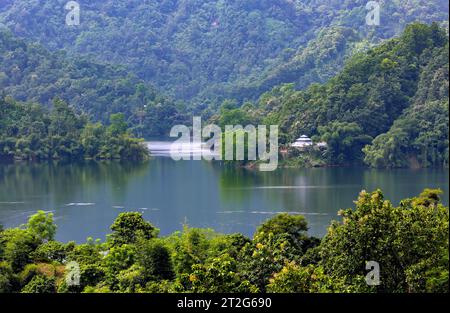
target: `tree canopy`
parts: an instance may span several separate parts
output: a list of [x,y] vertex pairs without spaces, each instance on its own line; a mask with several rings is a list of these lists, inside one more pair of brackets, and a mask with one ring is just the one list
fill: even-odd
[[[140,78],[152,82],[178,99],[191,100],[198,104],[205,100],[231,98],[256,98],[262,93],[281,83],[294,83],[301,89],[314,82],[325,82],[339,71],[347,56],[398,35],[407,24],[416,21],[427,23],[435,21],[445,23],[448,19],[448,4],[446,0],[415,0],[413,4],[403,1],[383,1],[381,12],[381,23],[377,27],[366,25],[366,0],[343,1],[297,0],[252,0],[248,1],[180,0],[154,1],[128,0],[124,1],[106,0],[78,0],[81,10],[80,25],[73,27],[64,25],[65,10],[63,1],[43,0],[38,1],[2,1],[0,8],[0,22],[11,29],[15,35],[40,42],[51,50],[62,49],[75,56],[84,55],[99,61],[125,65]],[[134,87],[124,82],[120,87],[121,92]]]
[[262,95],[257,103],[247,104],[237,109],[223,109],[219,119],[229,119],[229,116],[244,117],[256,124],[280,125],[280,143],[286,145],[292,142],[301,135],[305,134],[313,138],[315,142],[324,141],[328,144],[328,149],[321,157],[328,164],[359,164],[363,162],[374,167],[409,167],[448,166],[448,49],[448,37],[444,30],[436,24],[427,25],[418,23],[409,24],[401,36],[387,41],[365,52],[361,52],[348,60],[342,70],[325,84],[314,84],[305,90],[296,91],[293,84],[281,85]]
[[54,100],[52,109],[48,110],[37,104],[21,103],[17,102],[10,97],[0,97],[0,159],[37,160],[66,159],[72,160],[87,159],[118,159],[143,160],[148,158],[149,153],[142,140],[136,138],[128,132],[123,114],[112,115],[110,126],[106,127],[100,123],[92,123],[85,114],[78,115],[75,110],[59,98]]

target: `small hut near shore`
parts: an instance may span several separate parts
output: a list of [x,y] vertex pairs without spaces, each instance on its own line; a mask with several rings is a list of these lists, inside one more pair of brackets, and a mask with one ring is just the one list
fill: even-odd
[[313,144],[312,139],[305,135],[302,135],[300,138],[296,139],[296,141],[290,145],[292,146],[290,147],[299,148],[304,148],[308,147],[313,146]]

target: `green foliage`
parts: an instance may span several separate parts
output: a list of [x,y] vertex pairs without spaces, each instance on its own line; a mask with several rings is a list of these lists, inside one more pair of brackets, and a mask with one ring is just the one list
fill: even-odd
[[157,237],[159,230],[149,223],[150,222],[145,221],[141,213],[135,212],[127,212],[119,214],[119,215],[111,226],[112,233],[110,237],[112,245],[132,244],[137,242],[139,238],[145,239],[149,239]]
[[179,293],[183,291],[184,291],[183,287],[179,281],[173,281],[164,280],[160,281],[156,281],[148,282],[143,290],[142,288],[141,290],[142,292],[151,293]]
[[[319,157],[328,164],[360,164],[364,161],[369,165],[375,167],[420,167],[448,165],[448,85],[448,37],[443,29],[436,24],[426,25],[417,22],[407,26],[404,32],[400,37],[389,40],[367,51],[359,53],[348,59],[342,70],[325,84],[312,84],[304,91],[296,91],[293,84],[280,85],[260,97],[257,105],[232,110],[234,116],[246,116],[257,123],[280,125],[280,144],[289,144],[301,135],[307,134],[317,142],[323,140],[328,144],[328,149]],[[309,159],[315,157],[303,152],[297,161],[300,166],[310,163]]]
[[0,259],[4,258],[3,257],[4,251],[5,241],[2,234],[3,232],[3,227],[0,223]]
[[184,273],[191,273],[193,264],[202,263],[207,259],[208,255],[209,241],[208,242],[210,231],[196,228],[191,228],[184,224],[183,228],[183,232],[175,237],[172,244],[173,248],[173,258],[175,266],[175,270],[179,278]]
[[364,286],[363,278],[359,276],[360,285],[357,284],[357,280],[353,280],[352,286],[346,286],[344,280],[333,278],[325,274],[323,268],[319,266],[315,267],[310,265],[305,267],[298,266],[294,262],[290,262],[279,272],[274,274],[267,287],[267,291],[273,293],[329,293],[366,292],[370,289]]
[[94,124],[89,123],[86,116],[77,114],[75,110],[59,99],[55,99],[53,103],[53,109],[49,112],[40,106],[18,103],[8,97],[4,98],[0,96],[0,106],[1,110],[0,121],[0,159],[38,160],[59,159],[118,159],[141,160],[148,158],[148,152],[142,141],[126,133],[126,125],[122,114],[113,115],[111,119],[113,124],[107,128],[98,123]]
[[129,292],[127,293],[133,292],[133,293],[141,291],[143,285],[145,285],[146,280],[143,274],[144,269],[138,265],[135,264],[130,267],[120,272],[117,277],[118,283],[118,287],[117,287],[120,292]]
[[5,241],[4,255],[3,257],[11,266],[14,271],[18,271],[24,268],[26,264],[30,263],[31,259],[30,255],[38,246],[40,242],[27,230],[20,229],[14,228],[16,229],[8,229],[2,232],[2,236]]
[[251,244],[246,244],[238,257],[239,261],[239,271],[244,278],[248,280],[259,289],[263,293],[273,273],[280,271],[285,264],[290,261],[298,261],[303,253],[300,247],[293,243],[291,235],[281,235],[275,236],[271,234],[262,238],[256,236]]
[[14,272],[9,263],[5,261],[1,262],[0,263],[0,293],[10,293],[14,291],[14,282],[15,278],[14,276]]
[[24,286],[28,284],[36,275],[39,275],[38,265],[33,263],[31,264],[27,264],[23,270],[18,276],[19,276],[19,280],[21,285]]
[[[74,108],[91,116],[97,121],[107,124],[112,114],[122,113],[132,124],[140,127],[140,131],[134,132],[141,136],[168,134],[168,127],[172,127],[170,119],[159,121],[159,125],[166,123],[163,130],[159,129],[152,125],[148,115],[153,113],[149,108],[162,102],[168,105],[181,115],[182,105],[176,106],[173,100],[157,94],[154,88],[128,72],[123,67],[106,65],[92,62],[84,58],[70,58],[63,52],[53,53],[36,44],[31,44],[16,38],[8,31],[0,28],[0,86],[1,94],[7,94],[18,100],[41,104],[46,107],[51,106],[55,95]],[[75,126],[79,122],[79,118],[65,120]],[[35,123],[37,127],[42,130],[42,123]]]
[[[72,56],[88,56],[99,61],[125,65],[138,76],[148,81],[154,81],[158,87],[169,92],[178,98],[192,100],[235,98],[243,99],[255,97],[279,84],[293,82],[302,89],[314,82],[325,82],[341,68],[346,57],[381,41],[398,35],[409,22],[418,21],[429,23],[433,21],[444,22],[448,21],[448,4],[446,0],[415,0],[413,4],[403,1],[385,1],[382,6],[382,24],[376,27],[368,27],[365,22],[367,0],[325,2],[316,0],[301,1],[267,0],[236,1],[194,0],[190,1],[92,0],[79,0],[82,11],[81,25],[74,27],[64,26],[61,16],[66,2],[49,0],[35,1],[3,2],[0,6],[0,21],[19,36],[42,43],[52,50],[62,49]],[[92,100],[99,114],[106,101],[114,97],[113,109],[125,102],[134,105],[140,98],[139,93],[134,90],[136,79],[127,75],[126,70],[91,64],[83,60],[75,62],[84,66],[83,71],[69,66],[69,78],[63,75],[61,83],[69,95]],[[24,79],[21,74],[25,68],[25,58],[9,56],[6,61],[17,60],[17,70],[14,66],[3,75],[7,82],[21,80],[20,93],[28,89],[34,93],[37,88],[35,83],[50,77],[54,82],[57,71],[39,70],[55,63],[36,62],[36,58],[32,58],[28,63],[41,65],[36,69],[27,71]],[[106,97],[91,97],[78,91],[77,86],[88,86],[92,95],[96,95],[98,90],[108,92]],[[43,98],[52,91],[53,84],[48,89],[40,87]],[[81,74],[88,76],[74,83],[69,79]],[[118,73],[109,81],[103,74]],[[40,50],[34,44],[29,50]],[[76,99],[80,104],[89,103]],[[417,36],[421,41],[425,37]]]
[[241,234],[232,234],[230,235],[224,235],[215,237],[211,239],[210,238],[208,251],[210,256],[208,257],[216,257],[226,253],[234,259],[237,259],[242,250],[246,245],[251,243],[251,240],[245,236]]
[[298,266],[294,263],[288,263],[279,273],[275,273],[267,287],[267,292],[278,293],[306,293],[310,291],[310,282],[311,276],[307,268],[302,268]]
[[306,219],[300,215],[290,215],[286,213],[282,213],[268,220],[258,227],[254,237],[254,240],[260,243],[265,243],[267,240],[270,241],[272,236],[275,238],[280,238],[283,240],[288,240],[291,245],[297,249],[300,254],[303,254],[308,249],[314,247],[317,243],[317,239],[307,235],[307,231],[308,229]]
[[440,165],[449,166],[449,139],[448,135],[449,125],[448,116],[449,112],[448,95],[448,44],[444,47],[427,52],[431,59],[421,73],[418,88],[412,104],[393,124],[389,131],[376,137],[370,146],[364,147],[365,162],[374,167],[423,167]]
[[441,255],[437,255],[432,258],[419,261],[418,263],[410,266],[405,272],[409,292],[446,293],[449,289],[449,257],[448,250],[442,248]]
[[[422,167],[448,164],[448,120],[444,116],[448,111],[448,37],[436,23],[429,25],[415,23],[398,28],[398,18],[384,20],[383,25],[369,32],[353,21],[357,17],[364,21],[364,6],[361,2],[349,8],[345,4],[331,20],[329,29],[312,23],[305,25],[317,31],[317,38],[303,38],[296,53],[294,47],[286,47],[288,58],[270,57],[269,65],[249,66],[256,54],[242,59],[226,49],[234,57],[232,66],[223,56],[212,63],[227,63],[225,76],[213,72],[222,71],[213,66],[197,68],[197,64],[179,60],[179,50],[170,59],[155,63],[154,59],[140,63],[156,51],[128,60],[137,71],[155,66],[160,70],[141,72],[142,76],[151,75],[182,98],[210,98],[204,104],[189,107],[190,114],[203,114],[221,125],[256,123],[280,125],[280,143],[287,144],[302,134],[330,140],[331,149],[322,155],[298,159],[288,165],[314,165],[360,163],[364,160],[368,165],[376,167]],[[184,104],[158,94],[143,81],[127,73],[123,68],[70,59],[64,54],[52,53],[39,46],[16,39],[7,31],[0,31],[1,48],[0,59],[2,66],[0,85],[2,92],[22,101],[35,102],[49,106],[56,94],[76,111],[71,112],[55,103],[53,113],[47,116],[38,105],[28,105],[19,112],[11,112],[6,103],[0,119],[0,157],[24,159],[94,158],[99,159],[144,159],[147,153],[138,140],[128,134],[133,133],[141,137],[165,136],[172,125],[187,123],[187,108]],[[268,6],[244,8],[245,16],[258,17],[277,29],[286,22],[282,17],[284,12],[303,15],[322,16],[324,9],[313,1],[309,13],[295,7],[286,11],[286,4],[283,0],[275,19],[281,23],[274,23]],[[443,20],[437,16],[430,17],[422,5],[426,3],[440,10],[444,5],[422,0],[414,5],[424,9],[416,11],[425,21]],[[400,3],[388,3],[384,10],[398,13],[406,10]],[[108,18],[104,22],[112,27],[109,31],[117,33],[110,21],[129,17],[123,6],[123,15]],[[82,112],[105,124],[112,122],[109,127],[88,123],[86,116],[76,116]],[[402,35],[373,48],[371,44],[392,36],[404,28]],[[155,58],[168,54],[172,47],[157,46]],[[71,34],[83,43],[90,30],[83,29],[79,35]],[[239,108],[246,98],[255,98],[271,88],[254,104],[247,102]],[[202,52],[188,54],[197,61],[204,60]],[[174,73],[165,76],[167,70],[185,77],[177,85]],[[8,9],[3,18],[11,22],[16,19]],[[198,46],[190,47],[188,40],[178,49],[196,50]],[[43,8],[25,5],[20,12]],[[256,46],[251,45],[240,52],[245,54]],[[257,50],[266,57],[265,46]],[[308,87],[305,91],[295,91],[295,87]],[[59,45],[67,46],[66,35]],[[172,20],[169,33],[176,31]],[[90,52],[104,51],[99,46]],[[193,77],[206,80],[197,83]],[[147,51],[143,46],[134,51]],[[321,85],[309,83],[329,81]],[[335,127],[343,128],[344,136]],[[240,101],[224,100],[237,97]],[[208,12],[216,3],[204,9]],[[10,9],[14,11],[20,9],[14,5]],[[32,35],[14,29],[25,36]],[[196,70],[205,75],[193,75]],[[240,5],[231,9],[241,11]],[[125,129],[125,124],[130,126],[129,133]],[[116,53],[107,60],[116,58]]]
[[[402,200],[398,207],[394,207],[379,190],[372,193],[362,191],[354,208],[341,211],[342,221],[333,221],[323,240],[307,236],[307,224],[303,216],[280,214],[266,221],[257,228],[254,238],[250,239],[240,234],[222,235],[207,229],[189,228],[186,224],[183,230],[166,237],[156,238],[155,229],[136,212],[122,213],[113,224],[113,233],[107,242],[101,243],[90,238],[84,244],[62,243],[38,239],[29,229],[7,229],[0,232],[0,242],[4,243],[5,251],[0,260],[0,292],[50,293],[101,293],[106,292],[131,293],[170,293],[174,292],[209,293],[275,292],[290,293],[442,292],[448,291],[449,209],[441,204],[440,190],[426,189],[417,197]],[[377,261],[380,266],[380,286],[370,286],[366,283],[367,261]],[[80,286],[68,286],[65,277],[69,270],[68,263],[76,261],[80,269]]]
[[53,220],[53,213],[47,213],[41,210],[38,211],[38,212],[30,217],[26,226],[30,233],[34,235],[38,240],[45,241],[49,241],[53,240],[56,232],[57,227]]
[[220,113],[219,126],[223,129],[224,129],[226,125],[241,125],[244,127],[249,124],[251,124],[251,118],[247,112],[233,106],[227,105],[227,103],[224,103],[221,108]]
[[62,262],[66,259],[67,253],[67,246],[59,242],[55,241],[49,241],[40,245],[31,255],[34,262]]
[[241,261],[239,264],[242,275],[258,288],[260,291],[264,291],[269,281],[273,274],[280,271],[286,263],[293,261],[299,262],[301,257],[308,249],[313,247],[318,244],[314,238],[307,236],[307,224],[304,216],[296,215],[280,214],[268,220],[258,227],[252,242],[245,245],[238,256]]
[[[329,229],[320,246],[321,263],[327,273],[333,277],[351,279],[358,275],[365,275],[365,262],[374,261],[380,263],[381,277],[381,285],[376,288],[384,292],[419,292],[431,291],[426,287],[433,286],[437,290],[444,288],[442,284],[448,284],[448,272],[441,270],[448,266],[448,240],[449,214],[448,209],[436,200],[436,192],[426,192],[417,198],[403,200],[399,207],[393,207],[391,203],[383,198],[383,194],[379,190],[373,193],[361,192],[355,210],[348,209],[340,212],[343,217],[342,223],[334,222]],[[416,273],[422,269],[421,275]]]
[[273,218],[268,220],[257,228],[256,236],[265,235],[265,234],[280,235],[286,234],[291,236],[294,238],[299,238],[305,234],[308,229],[307,227],[307,223],[304,217],[299,215],[295,216],[284,213],[278,215]]
[[251,284],[248,280],[243,280],[237,272],[237,262],[227,254],[224,254],[219,257],[213,259],[205,265],[199,264],[194,265],[192,269],[193,271],[189,276],[190,288],[188,289],[190,292],[203,293],[231,293],[256,292],[257,288]]
[[171,254],[167,246],[161,240],[155,239],[144,241],[138,244],[137,257],[137,264],[141,266],[143,270],[141,274],[144,280],[147,281],[151,280],[155,281],[164,280],[172,280],[175,276],[172,263]]
[[117,114],[112,114],[110,117],[110,125],[108,128],[108,132],[113,136],[117,136],[125,134],[128,128],[128,126],[125,120],[125,115],[122,113],[115,113]]
[[95,242],[89,237],[87,243],[75,245],[76,244],[72,243],[72,247],[68,248],[67,259],[69,261],[75,261],[81,265],[88,264],[100,264],[102,257],[101,253],[102,249],[101,245]]
[[55,280],[52,278],[48,278],[45,276],[41,275],[37,275],[23,288],[21,292],[24,293],[54,293],[55,291]]
[[79,285],[80,290],[88,286],[95,286],[103,281],[108,279],[104,269],[96,264],[85,264],[80,267],[80,287]]
[[[119,282],[118,274],[122,271],[127,269],[134,264],[136,251],[135,247],[131,245],[125,244],[121,244],[123,245],[111,247],[104,258],[101,262],[102,267],[104,270],[107,278],[106,279],[111,287],[112,289],[116,289]],[[96,285],[94,284],[88,284],[91,285]]]
[[343,164],[347,163],[351,163],[362,159],[362,148],[371,141],[371,137],[363,134],[363,131],[357,123],[352,122],[352,123],[336,121],[326,126],[319,126],[318,129],[319,135],[322,141],[327,142],[328,147],[328,151],[327,155],[329,163]]

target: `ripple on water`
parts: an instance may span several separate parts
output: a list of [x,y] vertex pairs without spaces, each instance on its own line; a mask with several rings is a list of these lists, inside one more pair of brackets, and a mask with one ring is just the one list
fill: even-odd
[[67,203],[69,204],[65,204],[65,206],[92,206],[96,204],[94,203]]

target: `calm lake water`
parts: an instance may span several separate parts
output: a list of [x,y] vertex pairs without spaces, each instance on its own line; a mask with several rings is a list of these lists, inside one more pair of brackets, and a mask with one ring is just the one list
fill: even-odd
[[64,241],[74,240],[82,243],[89,236],[104,239],[113,221],[121,211],[141,211],[145,218],[161,229],[161,234],[166,235],[180,229],[185,222],[193,227],[208,227],[224,233],[240,232],[251,236],[258,224],[279,212],[302,214],[307,218],[312,236],[322,236],[332,219],[338,219],[337,213],[338,209],[351,207],[361,189],[371,191],[381,187],[386,197],[397,204],[399,200],[419,194],[425,187],[440,188],[444,191],[443,201],[447,206],[449,202],[448,170],[441,169],[399,170],[381,170],[358,168],[279,169],[273,172],[261,172],[227,167],[216,162],[196,161],[174,161],[166,156],[163,143],[154,143],[152,148],[157,156],[150,161],[142,164],[111,162],[89,162],[65,164],[61,162],[43,163],[0,164],[0,223],[5,227],[14,227],[26,222],[27,218],[37,210],[53,211],[58,226],[57,239]]

